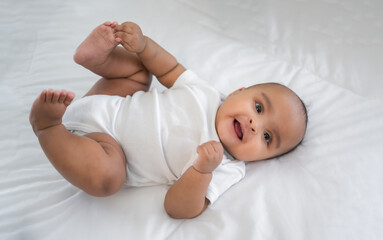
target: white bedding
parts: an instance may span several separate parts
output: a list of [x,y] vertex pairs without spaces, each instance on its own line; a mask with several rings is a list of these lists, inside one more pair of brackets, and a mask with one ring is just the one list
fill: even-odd
[[[0,239],[263,239],[321,239],[339,240],[344,239],[383,239],[383,80],[383,2],[379,0],[318,0],[314,1],[268,0],[142,0],[108,1],[42,0],[26,1],[2,0],[0,6]],[[71,60],[75,48],[95,26],[107,20],[122,22],[128,20],[137,22],[145,32],[177,57],[180,62],[226,93],[238,88],[256,83],[274,81],[283,83],[295,90],[308,105],[309,119],[307,135],[302,145],[292,153],[276,159],[248,164],[246,178],[230,189],[200,216],[191,220],[173,220],[168,217],[163,208],[163,199],[168,187],[125,188],[112,197],[104,198],[91,197],[68,183],[57,172],[45,157],[29,125],[28,116],[31,104],[39,92],[45,88],[73,90],[81,97],[98,77],[76,64]]]

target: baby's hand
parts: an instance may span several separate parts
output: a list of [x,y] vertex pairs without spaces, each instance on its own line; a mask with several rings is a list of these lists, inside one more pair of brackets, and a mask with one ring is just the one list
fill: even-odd
[[199,154],[198,158],[194,161],[193,166],[198,172],[205,173],[210,173],[214,171],[221,162],[222,161],[223,153],[223,147],[221,143],[219,142],[213,141],[209,141],[197,147],[197,153]]
[[114,29],[116,40],[118,42],[126,49],[131,52],[138,53],[142,52],[145,48],[146,44],[146,39],[138,25],[132,22],[125,22],[120,25],[116,26]]

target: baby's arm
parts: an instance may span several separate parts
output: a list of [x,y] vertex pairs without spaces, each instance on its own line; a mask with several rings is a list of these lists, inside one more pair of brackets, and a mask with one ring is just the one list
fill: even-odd
[[173,218],[192,218],[198,216],[205,210],[209,203],[209,201],[206,197],[206,192],[212,178],[212,173],[217,166],[221,163],[223,154],[223,148],[221,143],[215,141],[211,141],[200,145],[197,149],[198,157],[191,167],[171,186],[166,195],[164,204],[166,212]]
[[141,60],[144,65],[151,73],[155,75],[160,82],[162,84],[168,88],[170,88],[178,78],[185,70],[183,66],[178,63],[174,56],[169,53],[150,38],[146,36],[144,36],[140,28],[137,24],[130,22],[126,22],[122,24],[115,27],[115,32],[116,40],[121,43],[122,46],[131,52],[135,52]]

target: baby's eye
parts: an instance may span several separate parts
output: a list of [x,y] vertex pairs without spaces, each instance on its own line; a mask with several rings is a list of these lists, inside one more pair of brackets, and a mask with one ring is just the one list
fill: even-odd
[[255,105],[257,113],[260,114],[262,111],[262,107],[259,103],[255,103],[257,104]]
[[264,138],[267,144],[270,143],[271,139],[270,135],[266,132],[264,132]]

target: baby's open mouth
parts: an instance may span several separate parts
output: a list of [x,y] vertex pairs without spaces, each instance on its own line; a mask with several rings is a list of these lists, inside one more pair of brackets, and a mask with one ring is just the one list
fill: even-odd
[[237,136],[241,141],[243,137],[242,127],[241,129],[241,125],[235,118],[234,120],[234,129]]

